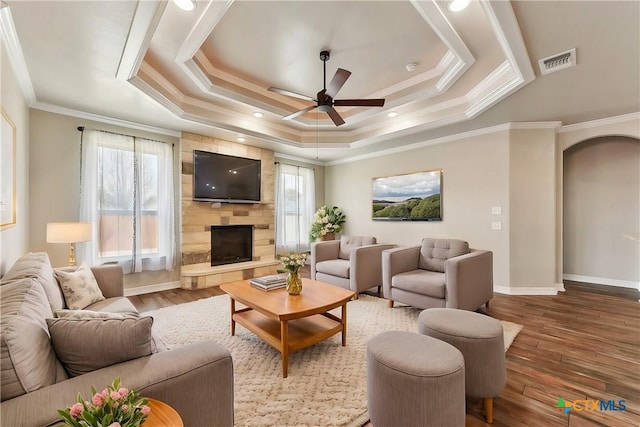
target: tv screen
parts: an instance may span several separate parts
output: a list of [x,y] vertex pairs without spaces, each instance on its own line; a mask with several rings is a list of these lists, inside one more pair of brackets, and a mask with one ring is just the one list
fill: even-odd
[[194,150],[194,174],[193,199],[197,201],[206,201],[240,203],[260,203],[260,191],[261,161],[257,160],[226,155],[198,150]]

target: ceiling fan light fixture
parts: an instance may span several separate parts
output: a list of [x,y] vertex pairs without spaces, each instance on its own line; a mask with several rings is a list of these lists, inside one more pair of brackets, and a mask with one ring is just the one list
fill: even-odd
[[257,111],[252,113],[253,117],[258,118],[259,118],[263,117],[263,113],[259,111]]
[[466,8],[470,3],[470,0],[451,0],[448,5],[448,9],[453,12],[457,12],[462,10]]
[[174,4],[181,9],[186,11],[190,11],[195,9],[196,4],[194,0],[173,0]]

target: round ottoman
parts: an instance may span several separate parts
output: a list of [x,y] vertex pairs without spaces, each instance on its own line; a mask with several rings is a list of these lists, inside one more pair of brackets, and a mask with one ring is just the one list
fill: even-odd
[[440,426],[465,426],[464,361],[462,354],[452,346],[442,341],[412,332],[396,331],[388,331],[377,335],[369,340],[367,347],[367,389],[368,409],[371,422],[375,427],[423,427],[427,425]]
[[420,333],[446,342],[454,346],[463,354],[465,362],[465,387],[467,396],[477,398],[484,398],[484,409],[487,422],[491,423],[493,419],[493,397],[499,396],[505,386],[506,380],[505,352],[504,348],[503,329],[499,321],[488,316],[464,310],[444,308],[434,308],[422,311],[419,316],[418,321]]

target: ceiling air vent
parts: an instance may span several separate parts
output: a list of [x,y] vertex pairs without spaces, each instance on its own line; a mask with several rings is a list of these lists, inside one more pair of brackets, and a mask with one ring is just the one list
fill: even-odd
[[539,65],[542,75],[548,74],[553,72],[572,67],[576,65],[576,48],[539,60]]

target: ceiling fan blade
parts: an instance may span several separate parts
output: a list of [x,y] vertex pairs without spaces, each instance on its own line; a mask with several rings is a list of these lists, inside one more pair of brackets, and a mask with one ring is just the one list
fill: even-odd
[[351,74],[351,72],[340,68],[338,68],[334,76],[328,86],[326,93],[328,95],[332,98],[336,97],[335,96],[342,87]]
[[331,108],[331,109],[327,111],[327,113],[332,120],[336,126],[339,126],[345,123],[345,122],[342,118],[334,108]]
[[268,90],[277,93],[288,96],[306,100],[316,102],[316,100],[315,99],[305,95],[300,94],[286,90],[274,87],[269,87]]
[[282,119],[285,120],[290,120],[306,113],[318,107],[316,106],[318,105],[314,105],[298,111],[289,115],[283,117]]
[[351,106],[372,107],[383,107],[386,99],[344,99],[342,100],[334,100],[334,106]]

